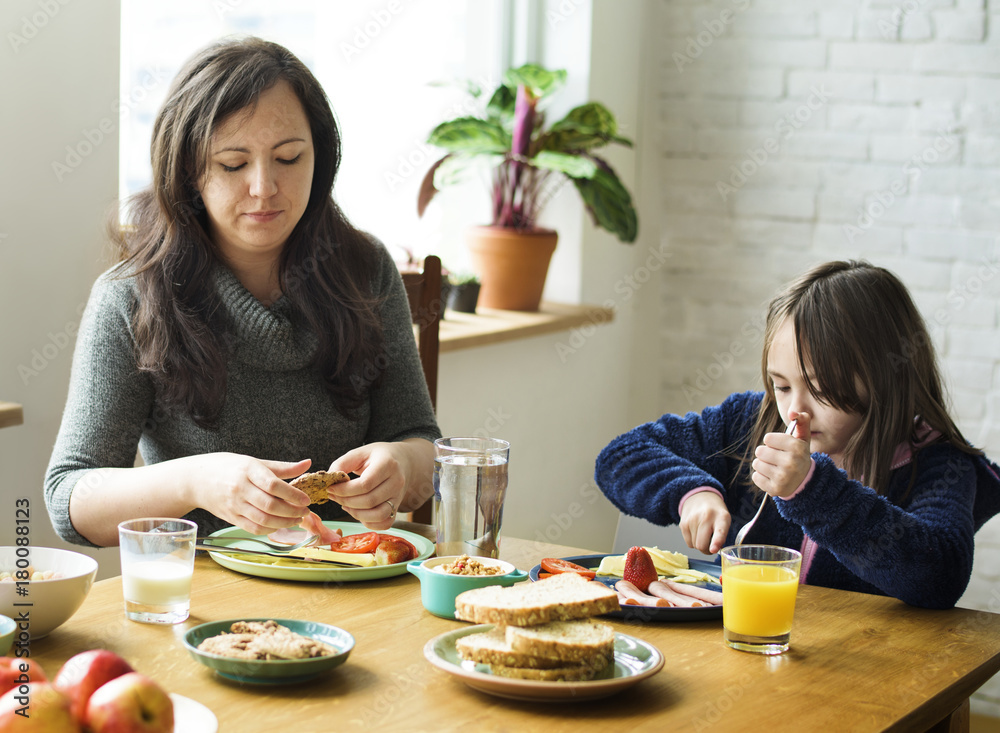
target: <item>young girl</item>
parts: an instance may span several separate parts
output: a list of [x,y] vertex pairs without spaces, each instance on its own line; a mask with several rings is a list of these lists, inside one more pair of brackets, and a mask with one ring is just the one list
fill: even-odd
[[[802,551],[801,583],[890,595],[915,606],[952,608],[968,585],[973,561],[975,532],[1000,510],[1000,470],[963,437],[948,413],[930,336],[904,285],[890,272],[863,262],[830,262],[808,272],[771,301],[767,314],[762,366],[766,391],[733,394],[718,406],[682,416],[668,414],[616,438],[598,455],[596,482],[618,509],[661,525],[678,523],[688,545],[708,554],[720,551],[753,516],[762,500],[768,504],[744,541],[791,547]],[[784,427],[796,421],[791,435]]]

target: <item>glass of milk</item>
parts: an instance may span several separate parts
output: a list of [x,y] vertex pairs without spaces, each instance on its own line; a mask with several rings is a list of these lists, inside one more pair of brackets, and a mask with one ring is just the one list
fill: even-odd
[[498,558],[503,509],[508,480],[509,443],[500,439],[472,437],[445,437],[435,441],[436,454],[433,478],[436,537],[437,556],[466,555]]
[[122,582],[126,617],[132,620],[147,623],[177,624],[189,617],[191,583],[194,562],[197,525],[189,520],[168,518],[141,518],[119,523],[119,530]]

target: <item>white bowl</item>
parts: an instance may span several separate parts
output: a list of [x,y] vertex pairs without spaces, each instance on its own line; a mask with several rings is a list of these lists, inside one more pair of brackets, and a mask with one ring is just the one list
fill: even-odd
[[[30,546],[28,561],[35,572],[53,570],[61,576],[47,580],[28,581],[22,586],[28,590],[26,595],[17,594],[17,582],[0,581],[0,613],[16,620],[22,618],[19,614],[27,612],[30,638],[37,639],[45,636],[69,619],[80,607],[90,590],[98,568],[97,560],[83,554],[65,549]],[[15,573],[18,569],[18,549],[23,552],[24,548],[4,546],[0,548],[0,571]],[[13,604],[30,602],[30,606]]]

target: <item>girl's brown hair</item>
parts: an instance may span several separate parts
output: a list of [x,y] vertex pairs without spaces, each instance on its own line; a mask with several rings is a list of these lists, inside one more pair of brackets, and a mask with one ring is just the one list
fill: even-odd
[[[950,417],[933,346],[926,326],[903,283],[891,272],[862,261],[839,261],[822,264],[805,273],[771,301],[767,313],[762,361],[764,395],[742,459],[748,465],[766,433],[784,429],[767,373],[767,356],[778,328],[790,317],[795,332],[799,367],[804,375],[811,369],[816,381],[806,380],[814,398],[843,411],[859,414],[863,419],[844,449],[844,468],[849,478],[863,481],[881,495],[887,494],[892,461],[898,444],[919,442],[916,417],[942,434],[940,439],[967,453],[981,455],[981,451],[971,447]],[[911,485],[916,475],[916,461],[912,462]]]
[[377,272],[377,250],[368,237],[350,224],[330,195],[341,159],[341,138],[324,90],[305,65],[281,45],[254,38],[214,43],[193,56],[176,76],[155,121],[151,146],[152,185],[128,200],[125,225],[112,222],[109,233],[118,249],[121,274],[136,277],[139,301],[133,319],[139,368],[152,376],[163,405],[185,411],[199,426],[212,426],[219,416],[226,392],[226,327],[209,275],[219,256],[208,234],[207,216],[195,184],[207,167],[212,131],[233,114],[252,113],[261,94],[281,81],[288,84],[299,99],[309,120],[315,153],[314,175],[308,205],[284,247],[278,269],[282,291],[318,338],[319,346],[314,362],[337,406],[346,412],[359,406],[366,395],[357,385],[372,385],[370,365],[379,364],[383,346],[382,329],[371,285]]

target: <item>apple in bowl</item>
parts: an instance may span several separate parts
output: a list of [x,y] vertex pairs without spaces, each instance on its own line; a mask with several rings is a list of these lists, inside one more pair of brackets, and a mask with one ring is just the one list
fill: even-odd
[[137,672],[129,672],[102,685],[90,697],[86,711],[87,726],[91,733],[172,733],[174,726],[173,700],[155,681]]

